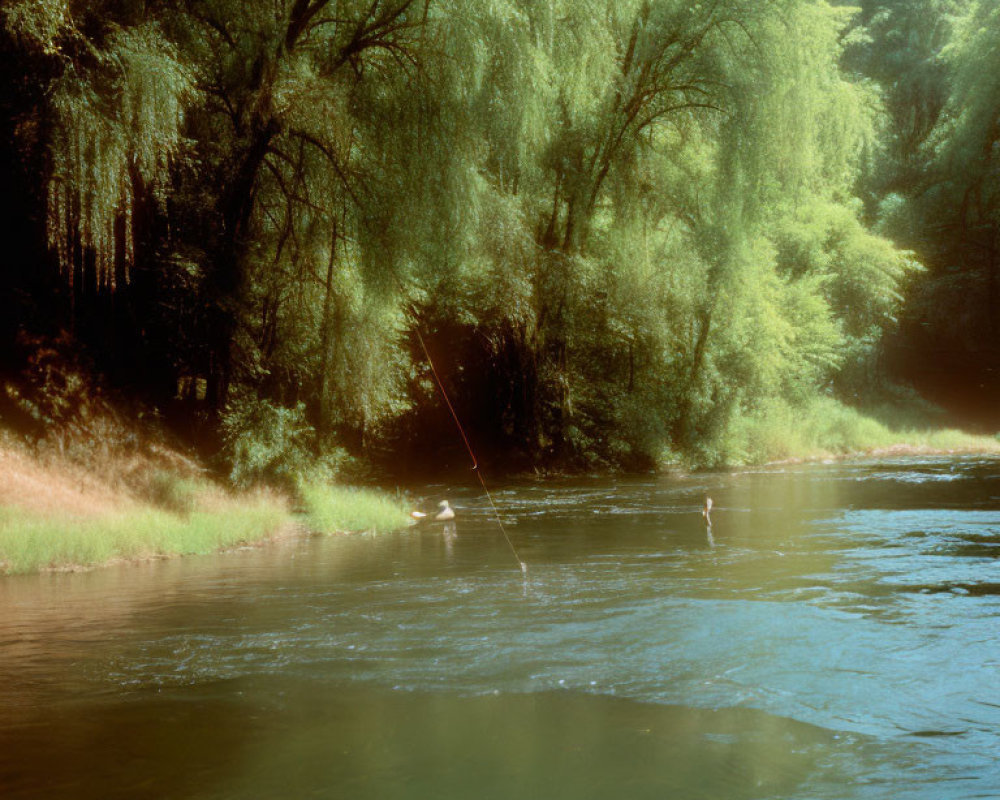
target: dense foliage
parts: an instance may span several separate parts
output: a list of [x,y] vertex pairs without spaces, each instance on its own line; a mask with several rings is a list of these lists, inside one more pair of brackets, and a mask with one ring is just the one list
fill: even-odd
[[[951,176],[936,189],[941,204],[965,197],[978,226],[996,231],[994,150],[998,94],[974,85],[974,60],[996,52],[996,9],[972,2],[955,43],[935,23],[958,1],[924,0],[922,14],[899,2],[857,11],[816,0],[363,0],[202,0],[10,0],[0,11],[4,75],[2,175],[15,190],[4,215],[14,267],[7,272],[5,347],[13,353],[17,327],[49,334],[68,327],[112,382],[146,399],[170,419],[219,443],[236,480],[286,476],[289,463],[313,459],[334,469],[349,452],[404,464],[459,462],[464,451],[433,382],[425,346],[482,456],[504,457],[506,465],[633,466],[653,461],[668,447],[705,464],[741,457],[732,434],[746,418],[828,393],[852,399],[879,383],[882,334],[894,325],[903,286],[919,265],[885,234],[920,249],[903,220],[917,162]],[[946,60],[901,84],[911,41]],[[893,26],[932,26],[893,50],[872,43],[874,35],[896,42]]]
[[918,253],[928,272],[914,287],[889,350],[900,371],[936,400],[965,415],[966,419],[994,429],[1000,422],[1000,406],[995,402],[1000,385],[1000,163],[1000,79],[997,72],[1000,55],[1000,6],[993,0],[875,0],[866,3],[858,21],[864,28],[847,51],[847,64],[881,85],[886,111],[882,134],[861,188],[866,204],[866,219],[878,230]]

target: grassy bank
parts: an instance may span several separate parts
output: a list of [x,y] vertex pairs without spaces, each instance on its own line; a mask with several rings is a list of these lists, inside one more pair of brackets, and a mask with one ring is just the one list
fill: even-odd
[[721,463],[736,465],[760,464],[791,459],[814,459],[852,455],[899,453],[1000,453],[1000,441],[994,436],[972,434],[934,424],[926,410],[918,408],[874,408],[864,411],[847,406],[831,398],[820,398],[802,407],[794,407],[781,403],[773,403],[756,413],[736,421],[720,450]]
[[318,483],[301,484],[299,491],[307,526],[312,530],[323,533],[350,531],[369,531],[379,533],[389,532],[405,528],[411,521],[406,507],[400,499],[382,492],[359,488],[335,486]]
[[42,516],[22,509],[0,508],[0,562],[5,573],[12,574],[34,572],[44,569],[99,565],[119,560],[143,559],[165,555],[202,554],[243,543],[260,541],[275,534],[291,521],[287,509],[272,499],[260,499],[221,511],[197,511],[182,515],[155,508],[141,508],[83,518],[60,514]]
[[0,574],[97,565],[112,561],[191,553],[206,553],[242,542],[259,541],[275,534],[292,522],[287,502],[276,494],[260,492],[233,495],[206,478],[194,463],[159,446],[160,457],[115,451],[102,455],[93,453],[87,463],[49,453],[43,455],[6,434],[0,441]]
[[64,512],[45,513],[18,507],[0,507],[0,573],[15,574],[51,569],[95,566],[119,561],[188,554],[206,554],[240,544],[262,542],[300,521],[311,531],[327,533],[372,531],[380,533],[404,529],[411,521],[400,500],[378,491],[313,484],[302,488],[304,519],[293,517],[282,498],[269,494],[246,495],[207,502],[195,492],[186,492],[190,482],[180,484],[160,478],[166,508],[125,503],[122,510],[80,516]]
[[[157,445],[144,454],[111,452],[98,459],[88,451],[86,459],[41,457],[8,435],[0,439],[0,574],[22,573],[173,555],[207,553],[244,543],[262,542],[295,525],[320,533],[371,531],[381,533],[404,529],[411,523],[403,499],[384,492],[319,483],[301,483],[296,492],[301,515],[291,513],[288,498],[269,492],[230,493],[209,480],[199,465]],[[856,454],[957,453],[1000,453],[998,438],[974,435],[938,426],[925,408],[893,406],[864,413],[829,398],[820,398],[802,407],[775,402],[729,424],[724,440],[701,443],[692,463],[699,466],[746,465],[798,459],[807,460]]]
[[401,501],[387,494],[371,490],[314,484],[302,488],[303,517],[293,516],[282,497],[266,493],[205,500],[194,491],[193,496],[182,490],[191,485],[188,481],[179,486],[162,479],[165,508],[125,502],[120,510],[81,515],[63,511],[44,511],[12,506],[0,506],[0,574],[19,574],[43,570],[93,566],[119,561],[188,554],[206,554],[240,544],[262,542],[297,523],[309,530],[322,533],[398,531],[412,522]]
[[189,464],[180,469],[144,460],[87,465],[62,459],[40,458],[8,437],[0,446],[0,575],[94,566],[113,562],[176,555],[210,553],[240,544],[262,542],[296,526],[320,532],[385,531],[403,529],[410,521],[402,501],[383,492],[314,484],[301,486],[302,515],[292,514],[287,496],[265,491],[230,492],[210,481]]

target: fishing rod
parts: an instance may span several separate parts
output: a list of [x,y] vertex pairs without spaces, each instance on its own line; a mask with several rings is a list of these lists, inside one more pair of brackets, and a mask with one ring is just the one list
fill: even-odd
[[414,326],[414,330],[439,390],[454,421],[472,461],[472,469],[475,473],[490,504],[497,523],[503,536],[519,565],[523,575],[527,576],[527,565],[520,557],[504,526],[497,507],[487,486],[470,442],[437,371],[432,358],[418,327]]

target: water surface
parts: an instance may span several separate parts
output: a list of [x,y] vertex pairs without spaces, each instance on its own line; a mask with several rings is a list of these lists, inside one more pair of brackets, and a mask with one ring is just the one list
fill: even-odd
[[[430,523],[393,536],[315,537],[227,554],[110,568],[86,573],[0,579],[0,793],[3,797],[354,798],[983,798],[1000,796],[1000,463],[978,458],[929,458],[772,468],[734,474],[547,482],[500,488],[494,493],[512,540],[529,569],[526,580],[473,485],[422,488],[428,506],[446,495],[460,513],[454,531]],[[715,498],[714,527],[707,531],[698,512],[705,492]]]

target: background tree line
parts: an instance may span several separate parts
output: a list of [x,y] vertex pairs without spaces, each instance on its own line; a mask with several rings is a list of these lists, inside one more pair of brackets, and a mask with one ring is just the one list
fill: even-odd
[[887,342],[890,367],[933,399],[944,404],[969,422],[994,430],[1000,423],[1000,326],[1000,250],[1000,149],[1000,77],[996,74],[1000,56],[1000,5],[994,0],[918,0],[910,2],[865,2],[857,23],[863,33],[846,52],[846,65],[881,86],[885,111],[878,150],[858,189],[866,204],[865,220],[877,231],[918,252],[927,272],[913,288],[897,329]]
[[[669,448],[705,465],[740,458],[737,432],[746,420],[829,394],[854,403],[886,386],[886,333],[895,330],[903,289],[915,280],[938,316],[903,326],[888,354],[905,368],[921,361],[926,327],[964,334],[942,301],[985,286],[975,340],[995,354],[999,69],[983,84],[979,66],[998,51],[995,3],[943,0],[837,6],[817,0],[259,0],[10,0],[0,9],[1,97],[0,178],[4,183],[3,369],[21,371],[37,339],[66,331],[106,380],[224,459],[235,480],[273,477],[299,461],[335,465],[348,454],[392,465],[459,462],[463,452],[438,397],[422,347],[425,343],[481,455],[504,466],[642,466]],[[912,250],[931,267],[928,282]]]

